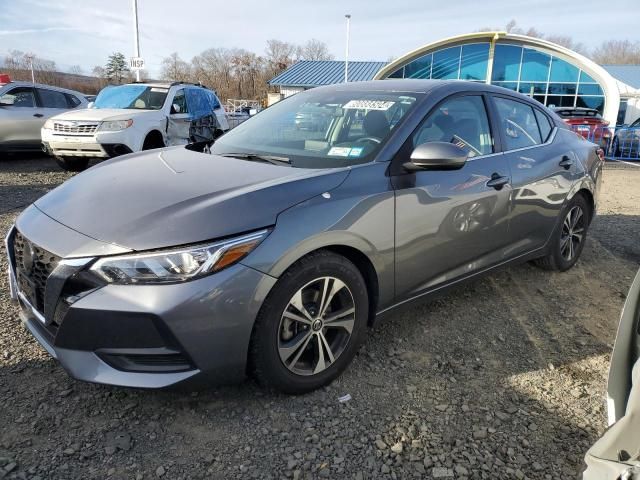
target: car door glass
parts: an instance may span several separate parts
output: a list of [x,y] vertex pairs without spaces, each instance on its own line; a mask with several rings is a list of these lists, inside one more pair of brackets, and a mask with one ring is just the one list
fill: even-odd
[[179,89],[176,93],[173,99],[171,113],[178,113],[182,114],[184,113],[188,113],[188,108],[184,89]]
[[70,108],[74,108],[80,105],[81,103],[81,101],[75,96],[70,94],[66,94],[66,97]]
[[444,142],[453,143],[464,149],[470,157],[485,155],[493,153],[493,143],[485,106],[482,97],[477,95],[454,97],[442,103],[432,111],[414,133],[412,139],[414,148],[421,144],[431,142]]
[[542,143],[542,139],[534,111],[532,107],[524,103],[500,97],[495,97],[495,101],[498,113],[499,121],[505,140],[506,146],[506,150],[513,150],[538,145]]
[[553,127],[552,126],[547,116],[543,114],[540,110],[534,109],[541,136],[543,142],[546,142],[548,139]]
[[28,87],[18,87],[11,90],[0,97],[0,102],[6,105],[10,105],[14,107],[30,108],[34,108],[36,105],[33,89]]
[[46,108],[67,109],[69,108],[65,94],[61,92],[46,89],[42,89],[38,88],[37,90],[42,104],[42,107]]

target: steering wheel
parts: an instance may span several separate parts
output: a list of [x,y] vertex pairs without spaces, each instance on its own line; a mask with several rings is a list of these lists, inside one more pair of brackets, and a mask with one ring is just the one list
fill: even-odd
[[363,137],[356,140],[356,143],[362,142],[369,141],[379,144],[381,143],[381,140],[375,137]]

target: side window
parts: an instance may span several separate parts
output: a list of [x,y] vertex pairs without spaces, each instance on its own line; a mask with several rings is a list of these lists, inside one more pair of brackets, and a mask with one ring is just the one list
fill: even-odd
[[186,88],[186,94],[188,106],[188,111],[196,118],[200,118],[212,114],[210,102],[206,90],[199,88]]
[[211,109],[214,110],[220,108],[221,105],[218,98],[216,94],[208,90],[207,94],[211,105]]
[[414,133],[412,139],[414,148],[420,144],[437,141],[454,143],[467,151],[470,157],[489,154],[493,152],[493,143],[485,106],[482,97],[477,95],[455,97],[442,103],[432,111]]
[[14,107],[35,108],[36,104],[33,88],[27,87],[18,87],[13,89],[12,89],[0,97],[0,103],[7,105],[11,105]]
[[524,103],[499,97],[494,97],[498,113],[499,123],[505,138],[506,146],[506,150],[512,150],[537,145],[542,143],[541,135],[535,115],[532,107]]
[[45,89],[37,88],[38,94],[42,103],[42,107],[47,108],[68,109],[69,107],[65,94],[61,92]]
[[69,105],[71,108],[75,108],[81,104],[81,102],[76,96],[69,94],[65,94]]
[[538,125],[540,130],[541,138],[543,143],[547,141],[552,130],[552,126],[547,116],[537,109],[534,109]]
[[[187,103],[184,89],[179,89],[176,93],[173,100],[171,108],[171,113],[188,113]],[[178,106],[177,110],[175,106]]]

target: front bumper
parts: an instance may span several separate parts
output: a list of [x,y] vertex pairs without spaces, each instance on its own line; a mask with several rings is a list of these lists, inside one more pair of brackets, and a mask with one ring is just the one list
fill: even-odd
[[[38,341],[63,367],[74,378],[91,382],[132,387],[159,388],[187,382],[202,383],[228,383],[244,379],[249,342],[254,321],[265,297],[275,282],[273,278],[239,263],[213,275],[189,282],[167,285],[107,285],[84,292],[68,292],[71,284],[77,291],[78,275],[91,260],[62,260],[47,280],[46,291],[60,288],[61,294],[53,300],[55,305],[45,305],[46,315],[36,309],[19,289],[16,279],[16,260],[12,257],[11,238],[14,229],[7,238],[10,269],[10,284],[21,308],[20,316],[23,323]],[[28,239],[29,232],[20,231]]]
[[131,132],[96,132],[92,134],[82,135],[68,135],[57,133],[48,129],[42,129],[41,133],[43,150],[52,155],[62,157],[110,158],[126,154],[131,153],[140,149],[133,137]]

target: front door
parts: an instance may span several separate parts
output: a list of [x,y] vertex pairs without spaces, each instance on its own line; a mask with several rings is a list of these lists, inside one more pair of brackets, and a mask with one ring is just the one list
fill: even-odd
[[34,148],[38,149],[41,141],[41,128],[44,123],[44,112],[37,105],[34,89],[31,87],[16,87],[3,94],[0,98],[0,103],[4,104],[0,108],[0,121],[2,124],[2,130],[0,133],[0,142],[11,148]]
[[393,175],[392,180],[396,194],[396,297],[399,301],[419,295],[471,273],[499,263],[504,259],[504,248],[508,242],[508,220],[510,193],[510,174],[507,162],[503,155],[494,153],[494,144],[484,97],[479,94],[450,97],[433,110],[405,143],[394,160],[394,164],[407,162],[412,151],[417,145],[433,141],[452,142],[464,148],[470,154],[466,164],[459,170],[440,171],[430,170]]
[[167,146],[178,145],[184,145],[189,143],[189,135],[192,118],[190,111],[189,113],[188,105],[184,89],[179,89],[176,92],[171,104],[169,117],[167,127]]

